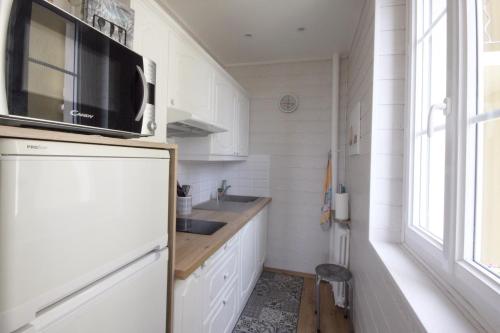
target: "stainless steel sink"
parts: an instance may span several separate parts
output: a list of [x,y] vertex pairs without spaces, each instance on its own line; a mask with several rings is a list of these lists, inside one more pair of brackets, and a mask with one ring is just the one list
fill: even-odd
[[207,235],[211,235],[226,225],[228,223],[213,221],[198,220],[186,218],[177,218],[176,223],[176,231],[196,234]]
[[235,202],[221,201],[217,202],[216,200],[211,200],[200,204],[193,207],[195,209],[207,210],[220,211],[227,211],[232,212],[241,213],[245,211],[250,207],[248,203]]
[[256,201],[260,197],[249,196],[231,195],[225,195],[223,201],[226,202],[233,202],[244,203],[248,203]]

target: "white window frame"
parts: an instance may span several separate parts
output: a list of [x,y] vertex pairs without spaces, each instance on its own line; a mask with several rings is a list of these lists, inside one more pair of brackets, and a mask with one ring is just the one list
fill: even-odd
[[415,56],[416,2],[422,0],[408,0],[408,61],[407,76],[408,80],[407,105],[405,124],[405,193],[403,242],[405,246],[433,277],[438,284],[476,325],[481,326],[487,331],[493,331],[500,326],[500,287],[498,278],[471,259],[473,242],[465,236],[474,226],[474,203],[465,194],[471,195],[475,185],[471,176],[475,171],[472,165],[473,158],[466,154],[472,154],[471,146],[476,144],[469,132],[468,121],[471,113],[476,110],[477,95],[476,50],[476,0],[448,0],[448,56],[447,93],[450,102],[448,106],[451,112],[446,121],[446,139],[447,149],[446,160],[444,237],[442,244],[412,225],[412,199],[413,147],[414,134],[412,121],[415,110]]

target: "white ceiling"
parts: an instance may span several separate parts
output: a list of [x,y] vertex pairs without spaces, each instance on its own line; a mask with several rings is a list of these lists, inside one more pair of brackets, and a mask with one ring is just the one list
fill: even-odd
[[[190,31],[223,65],[328,58],[335,52],[345,53],[349,50],[362,7],[366,0],[159,0],[165,4]],[[304,32],[297,31],[298,27],[306,27]],[[243,35],[250,33],[254,36],[249,38]]]

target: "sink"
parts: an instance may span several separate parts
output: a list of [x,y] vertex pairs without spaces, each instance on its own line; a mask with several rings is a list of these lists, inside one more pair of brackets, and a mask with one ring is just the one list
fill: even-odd
[[260,197],[249,196],[231,195],[225,195],[223,201],[226,202],[233,202],[244,203],[248,203],[256,201]]
[[248,208],[252,206],[251,203],[259,199],[259,197],[249,196],[229,195],[225,195],[223,200],[210,200],[197,205],[192,208],[196,209],[207,210],[220,211],[224,211],[240,213],[245,212]]
[[226,211],[240,213],[246,211],[249,207],[248,203],[241,202],[221,201],[217,202],[216,200],[209,200],[209,201],[199,204],[193,207],[195,209],[207,210],[218,211]]
[[228,223],[213,221],[199,220],[187,218],[176,218],[176,231],[181,232],[197,234],[204,235],[212,235],[218,230],[225,226]]

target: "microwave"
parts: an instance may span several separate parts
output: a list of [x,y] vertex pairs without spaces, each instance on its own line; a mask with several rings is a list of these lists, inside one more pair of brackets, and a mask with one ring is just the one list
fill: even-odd
[[1,0],[0,5],[0,53],[5,52],[0,57],[0,124],[18,126],[38,127],[122,137],[153,136],[156,129],[155,114],[155,98],[156,66],[154,62],[138,54],[72,15],[43,0]]

